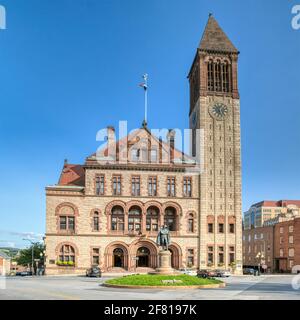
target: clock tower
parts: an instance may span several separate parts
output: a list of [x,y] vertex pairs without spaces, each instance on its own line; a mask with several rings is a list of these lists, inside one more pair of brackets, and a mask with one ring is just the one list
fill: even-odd
[[[220,27],[214,17],[210,14],[205,30],[199,45],[188,77],[190,85],[190,127],[192,131],[192,153],[194,157],[198,150],[202,149],[203,171],[200,175],[199,232],[199,247],[198,258],[200,268],[210,268],[227,269],[231,267],[237,274],[242,272],[242,219],[241,196],[241,153],[240,130],[240,105],[237,76],[238,51]],[[200,129],[203,136],[201,140],[203,144],[200,148],[200,139],[197,139],[197,129]]]

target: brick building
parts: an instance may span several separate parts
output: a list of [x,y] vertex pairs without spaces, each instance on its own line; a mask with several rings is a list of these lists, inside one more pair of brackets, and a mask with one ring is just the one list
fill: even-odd
[[[250,228],[244,228],[243,233],[243,263],[244,267],[252,267],[257,268],[259,263],[267,265],[267,272],[291,272],[294,265],[300,265],[300,213],[300,200],[282,200],[278,201],[263,201],[253,206],[261,208],[260,213],[260,219],[264,220],[263,225],[253,223]],[[265,216],[261,218],[266,213],[269,218]],[[264,211],[266,207],[269,211]],[[258,228],[254,226],[259,225]]]
[[[155,242],[158,230],[163,223],[169,226],[171,238],[172,267],[177,268],[188,266],[199,268],[232,268],[237,273],[241,273],[242,267],[241,167],[240,152],[240,115],[239,94],[237,84],[237,62],[239,53],[217,23],[213,16],[210,16],[189,73],[190,91],[190,109],[189,114],[192,145],[191,158],[175,148],[176,131],[170,129],[165,140],[157,138],[144,122],[142,127],[116,142],[114,128],[107,128],[108,147],[88,157],[83,165],[65,163],[57,185],[46,187],[46,274],[71,273],[84,273],[85,269],[93,265],[100,265],[104,271],[148,271],[157,267],[158,248]],[[202,157],[203,172],[199,173],[194,159],[199,149]],[[199,140],[199,129],[204,132],[203,139]]]
[[274,267],[275,271],[287,272],[291,272],[293,267],[297,265],[300,266],[300,217],[298,217],[293,219],[279,223],[274,226]]
[[[261,227],[249,229],[243,231],[243,266],[246,268],[258,268],[258,264],[267,266],[266,272],[274,272],[274,226],[266,226],[265,227]],[[259,255],[262,254],[262,256]]]

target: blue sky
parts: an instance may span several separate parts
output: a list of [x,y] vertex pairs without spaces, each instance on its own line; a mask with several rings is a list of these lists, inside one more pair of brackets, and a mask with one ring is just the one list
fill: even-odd
[[29,232],[40,234],[45,232],[45,186],[57,182],[64,158],[68,158],[70,163],[83,163],[86,156],[94,152],[100,143],[95,140],[96,131],[109,125],[117,126],[119,120],[128,120],[129,129],[139,127],[143,118],[143,95],[138,85],[144,72],[148,72],[150,77],[149,104],[149,126],[153,128],[186,128],[188,124],[189,96],[188,82],[186,78],[207,20],[209,12],[213,12],[221,26],[241,52],[239,67],[239,85],[241,98],[242,148],[243,170],[243,210],[253,203],[265,199],[300,199],[299,184],[300,98],[299,79],[300,32],[291,28],[291,8],[300,1],[290,1],[186,0],[155,0],[149,1],[131,0],[0,0],[0,4],[7,8],[7,30],[0,30],[0,85],[1,109],[0,126],[1,148],[0,166],[1,170],[0,198],[0,247],[10,241],[19,247],[26,245],[21,239]]

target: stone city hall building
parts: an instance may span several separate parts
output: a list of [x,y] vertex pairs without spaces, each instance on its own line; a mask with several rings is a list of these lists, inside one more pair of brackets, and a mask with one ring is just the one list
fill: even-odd
[[[182,267],[232,269],[239,274],[242,270],[241,162],[240,157],[240,108],[237,81],[237,62],[239,53],[220,27],[214,17],[210,16],[188,76],[190,87],[190,97],[189,124],[191,131],[191,156],[195,156],[200,148],[202,156],[203,173],[197,172],[195,162],[175,148],[176,130],[169,130],[166,141],[153,135],[144,122],[142,127],[116,142],[114,128],[108,128],[107,139],[115,151],[111,154],[110,148],[104,148],[101,152],[87,157],[83,165],[65,163],[57,185],[46,187],[46,274],[73,273],[82,273],[92,265],[98,265],[105,271],[149,271],[155,269],[158,264],[157,258],[159,249],[155,243],[157,234],[161,225],[165,224],[169,227],[171,238],[172,267],[177,269]],[[198,129],[204,131],[203,138],[199,140]]]

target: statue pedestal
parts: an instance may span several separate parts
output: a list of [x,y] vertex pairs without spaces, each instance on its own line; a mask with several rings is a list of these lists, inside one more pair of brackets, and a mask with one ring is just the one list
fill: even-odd
[[171,275],[182,274],[171,267],[171,252],[168,250],[161,250],[158,255],[158,266],[159,266],[154,272],[150,272],[150,274],[163,275]]

